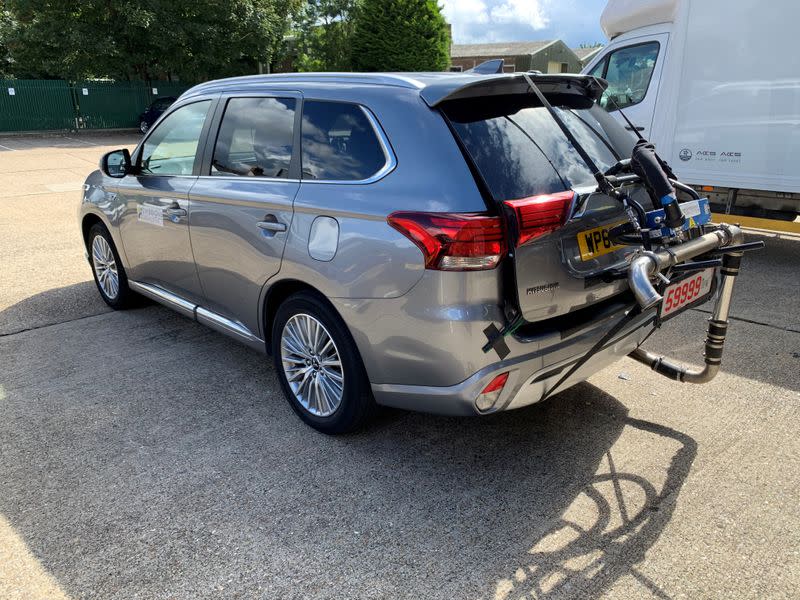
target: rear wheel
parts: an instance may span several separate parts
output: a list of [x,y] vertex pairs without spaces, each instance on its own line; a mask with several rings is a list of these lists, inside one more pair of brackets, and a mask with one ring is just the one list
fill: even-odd
[[129,288],[126,274],[108,230],[102,224],[98,223],[89,228],[88,249],[93,270],[94,279],[101,296],[108,305],[115,309],[123,309],[132,306],[135,300],[135,294]]
[[291,295],[278,309],[273,328],[272,349],[275,367],[284,392],[294,410],[307,424],[324,433],[337,434],[353,431],[364,425],[374,410],[374,402],[364,368],[352,337],[339,316],[317,295],[307,292]]

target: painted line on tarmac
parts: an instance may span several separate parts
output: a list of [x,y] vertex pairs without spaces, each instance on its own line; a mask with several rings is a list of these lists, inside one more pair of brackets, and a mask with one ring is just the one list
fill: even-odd
[[8,151],[17,151],[16,149],[5,146],[0,144],[0,148],[1,148]]

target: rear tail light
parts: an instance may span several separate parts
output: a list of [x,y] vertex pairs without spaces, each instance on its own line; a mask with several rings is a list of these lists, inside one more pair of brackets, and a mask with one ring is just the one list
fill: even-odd
[[562,227],[567,221],[575,195],[571,190],[552,194],[540,195],[520,199],[504,201],[506,205],[514,211],[517,221],[519,232],[517,247]]
[[457,271],[491,269],[495,267],[506,252],[506,245],[503,227],[500,218],[478,213],[449,213],[395,212],[388,217],[388,223],[418,246],[424,255],[425,265],[427,269]]
[[500,396],[509,376],[509,372],[504,372],[493,379],[482,391],[476,398],[476,406],[480,412],[484,412],[494,407]]

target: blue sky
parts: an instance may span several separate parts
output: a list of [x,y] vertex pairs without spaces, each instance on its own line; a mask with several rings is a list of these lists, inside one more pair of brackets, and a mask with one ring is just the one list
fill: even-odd
[[600,15],[606,4],[606,0],[441,0],[447,20],[452,24],[454,43],[469,43],[561,39],[573,48],[584,43],[607,42],[599,26]]

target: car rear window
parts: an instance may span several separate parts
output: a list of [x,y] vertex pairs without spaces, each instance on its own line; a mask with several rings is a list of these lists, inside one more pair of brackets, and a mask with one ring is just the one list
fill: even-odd
[[[533,95],[517,94],[455,100],[445,104],[442,109],[496,200],[507,200],[560,191],[577,186],[595,184],[593,175],[552,117]],[[548,99],[580,143],[601,169],[606,169],[622,158],[629,158],[635,141],[611,116],[589,99],[573,94],[550,94]]]
[[367,179],[380,170],[387,161],[375,132],[362,108],[358,105],[345,103],[308,100],[303,104],[302,133],[302,178],[309,179],[335,181],[358,181]]

